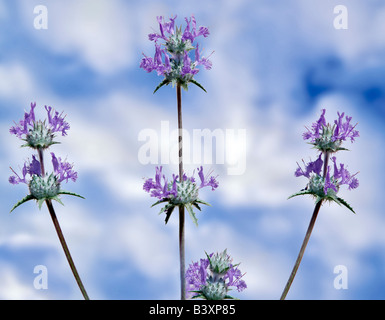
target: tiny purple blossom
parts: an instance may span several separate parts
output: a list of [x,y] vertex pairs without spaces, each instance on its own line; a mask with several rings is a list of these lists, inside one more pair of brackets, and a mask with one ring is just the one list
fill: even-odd
[[175,183],[177,176],[173,176],[173,181],[172,186],[170,189],[168,181],[165,176],[162,172],[162,166],[158,167],[156,167],[155,183],[152,178],[147,179],[144,183],[143,188],[146,192],[150,192],[151,197],[155,197],[161,200],[167,198],[171,195],[177,196]]
[[206,284],[208,274],[209,260],[207,259],[200,259],[200,263],[196,262],[194,262],[190,264],[188,269],[187,269],[185,278],[186,280],[186,284],[188,288],[188,291],[196,291],[200,290],[201,286]]
[[32,155],[32,161],[29,166],[28,168],[28,172],[31,176],[34,175],[39,175],[39,177],[42,173],[41,170],[41,166],[40,162],[36,159],[35,155]]
[[28,184],[29,182],[30,181],[26,179],[27,174],[31,177],[34,175],[41,175],[41,168],[40,163],[36,158],[34,154],[32,157],[32,161],[29,163],[25,162],[22,169],[22,174],[23,178],[22,178],[11,168],[10,168],[15,175],[16,176],[11,176],[9,177],[9,181],[10,183],[15,185],[16,184],[23,183]]
[[55,111],[53,116],[53,113],[52,115],[53,109],[49,106],[45,106],[45,108],[47,112],[48,117],[48,121],[50,125],[50,128],[53,133],[56,132],[61,132],[63,136],[67,135],[66,131],[70,129],[70,128],[69,124],[65,121],[65,116],[62,114],[59,115],[59,112]]
[[351,142],[354,142],[356,137],[359,137],[359,133],[356,129],[355,131],[354,129],[356,125],[351,125],[350,122],[352,118],[353,117],[350,117],[346,116],[345,120],[347,121],[343,122],[344,113],[340,114],[338,111],[338,120],[335,120],[335,123],[336,127],[334,131],[332,139],[334,140],[332,141],[339,140],[345,140],[350,137]]
[[11,134],[15,134],[18,138],[22,138],[23,135],[27,135],[29,132],[28,126],[33,127],[33,125],[35,121],[35,117],[34,110],[36,106],[36,103],[31,103],[31,108],[29,113],[25,112],[24,117],[24,119],[20,120],[18,124],[14,123],[17,124],[9,129]]
[[338,191],[337,187],[330,178],[330,172],[329,168],[331,167],[328,167],[325,179],[324,190],[324,194],[327,195],[328,193],[328,189],[332,189],[333,190],[337,193]]
[[23,183],[27,184],[26,177],[26,176],[28,172],[28,168],[26,163],[25,162],[22,171],[23,178],[22,178],[11,168],[10,168],[15,175],[16,176],[10,176],[9,178],[9,182],[14,185],[16,184]]
[[210,53],[210,56],[206,58],[204,57],[200,58],[199,45],[199,44],[196,45],[195,56],[195,63],[198,65],[203,65],[206,70],[210,70],[212,67],[212,62],[209,60],[208,59],[211,55]]
[[55,153],[51,152],[53,168],[59,182],[66,180],[67,183],[69,179],[70,179],[75,182],[76,182],[77,178],[77,174],[78,173],[73,170],[73,165],[67,162],[63,162],[60,157],[56,159]]
[[318,175],[320,175],[321,170],[322,170],[323,161],[321,158],[322,154],[321,152],[317,160],[313,162],[310,162],[306,164],[305,164],[304,160],[303,162],[305,166],[305,171],[301,168],[299,164],[297,162],[298,167],[295,172],[295,177],[304,176],[310,179],[310,175],[312,172]]
[[334,162],[334,171],[333,176],[335,180],[341,179],[337,182],[341,185],[345,184],[348,185],[348,189],[351,190],[356,188],[359,186],[359,182],[357,178],[355,177],[358,173],[358,172],[353,175],[351,175],[349,171],[345,168],[344,164],[340,163],[340,168],[339,170],[337,165],[336,158],[336,157],[332,157],[332,161]]
[[304,141],[305,140],[311,139],[312,143],[313,142],[320,137],[320,131],[322,131],[323,126],[326,126],[326,121],[324,116],[326,111],[326,109],[322,109],[322,113],[320,117],[316,122],[312,124],[312,128],[313,132],[306,127],[306,128],[308,131],[303,134]]
[[[198,174],[201,181],[200,188],[206,187],[207,186],[211,186],[213,191],[217,188],[219,184],[214,176],[212,176],[208,179],[204,176],[203,172],[203,168],[201,165],[200,170],[198,167]],[[212,173],[210,172],[208,175],[209,175]]]

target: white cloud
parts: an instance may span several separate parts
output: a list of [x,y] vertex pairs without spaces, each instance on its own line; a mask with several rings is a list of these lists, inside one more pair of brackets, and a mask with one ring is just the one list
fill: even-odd
[[102,0],[68,1],[64,3],[56,2],[42,1],[38,4],[46,5],[48,12],[48,28],[44,30],[37,30],[33,28],[33,4],[21,0],[19,4],[25,24],[26,29],[34,39],[44,44],[44,46],[54,54],[78,56],[84,64],[103,74],[109,74],[131,65],[136,59],[132,41],[135,30],[134,20],[135,12],[119,0],[111,1]]
[[2,270],[0,280],[0,299],[5,300],[27,300],[44,299],[45,295],[33,287],[33,283],[25,283],[13,269],[13,267],[9,265],[3,265],[1,269]]
[[22,96],[30,96],[35,88],[34,82],[34,78],[27,69],[26,67],[19,63],[16,62],[12,63],[6,63],[0,64],[0,96],[7,99],[18,100]]

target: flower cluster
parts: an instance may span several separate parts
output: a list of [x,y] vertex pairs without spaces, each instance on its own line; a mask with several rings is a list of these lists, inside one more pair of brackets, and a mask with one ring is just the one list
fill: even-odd
[[344,120],[345,114],[337,112],[338,116],[338,119],[334,121],[333,125],[326,123],[325,114],[326,110],[322,108],[322,113],[318,121],[312,124],[312,130],[305,128],[308,130],[303,135],[304,140],[309,140],[310,138],[310,143],[314,145],[318,150],[325,152],[335,152],[341,150],[347,150],[341,147],[342,142],[349,138],[353,143],[356,137],[359,137],[359,132],[355,129],[356,125],[353,126],[350,122],[351,122],[352,117],[346,116],[345,121]]
[[[54,171],[54,175],[57,181],[60,183],[66,179],[66,183],[70,179],[76,183],[77,177],[77,173],[72,168],[74,166],[67,162],[63,162],[60,157],[58,159],[53,152],[51,152],[52,162],[53,167]],[[11,168],[15,176],[10,176],[9,181],[12,184],[26,183],[28,186],[29,182],[26,178],[27,174],[32,178],[34,176],[42,176],[41,167],[41,163],[37,160],[34,154],[30,163],[25,162],[22,171],[22,178]]]
[[234,299],[227,294],[231,290],[230,287],[234,287],[239,292],[243,291],[247,286],[244,280],[241,280],[244,274],[242,274],[238,267],[239,264],[235,265],[232,264],[232,260],[227,253],[227,249],[222,252],[208,255],[206,252],[207,259],[200,259],[200,262],[194,262],[190,264],[185,277],[189,292],[194,293],[193,298],[202,298],[208,300],[215,300]]
[[188,177],[185,173],[180,180],[178,175],[173,175],[172,179],[169,181],[162,172],[162,167],[156,167],[155,181],[151,177],[144,182],[143,188],[146,192],[150,193],[151,197],[155,197],[159,199],[153,206],[158,204],[167,202],[167,204],[161,209],[160,214],[164,212],[166,213],[166,223],[167,223],[173,211],[176,206],[184,206],[188,211],[194,223],[197,224],[197,219],[193,210],[193,206],[200,210],[201,210],[199,204],[209,205],[208,203],[203,201],[198,198],[200,189],[204,187],[210,187],[214,191],[218,186],[218,182],[214,176],[204,176],[202,165],[201,167],[197,169],[200,182],[197,182],[194,176]]
[[28,146],[34,149],[44,149],[57,142],[53,141],[56,132],[61,132],[62,136],[67,135],[66,131],[70,128],[69,124],[65,120],[65,116],[56,111],[54,113],[52,107],[45,106],[48,118],[48,125],[45,120],[43,121],[35,119],[35,114],[34,110],[36,106],[36,103],[31,103],[31,108],[29,113],[25,112],[24,119],[20,120],[18,124],[10,128],[10,133],[15,135],[26,142],[24,146]]
[[55,200],[62,203],[58,196],[64,194],[82,197],[74,193],[62,190],[60,185],[63,181],[68,182],[68,180],[77,181],[77,172],[73,170],[73,165],[61,159],[51,152],[51,160],[53,169],[52,173],[45,172],[43,157],[43,150],[48,148],[52,144],[59,143],[54,141],[55,133],[61,132],[64,137],[70,125],[65,121],[63,115],[53,111],[51,107],[45,107],[48,117],[45,121],[36,120],[34,110],[37,104],[32,102],[29,114],[26,112],[23,119],[17,124],[10,129],[10,133],[15,135],[27,143],[23,145],[38,150],[38,156],[32,155],[32,161],[25,162],[21,171],[21,175],[17,174],[15,170],[11,168],[14,175],[9,177],[9,182],[14,185],[21,183],[28,185],[30,193],[13,207],[11,212],[20,205],[30,200],[36,200],[40,209],[44,201],[49,200]]
[[176,15],[174,18],[170,18],[169,22],[165,22],[164,17],[157,17],[159,25],[160,33],[153,33],[149,34],[149,40],[154,41],[155,45],[155,53],[154,58],[146,56],[141,60],[140,67],[149,72],[156,71],[158,75],[164,76],[165,78],[154,92],[158,90],[161,86],[169,84],[180,84],[183,88],[187,90],[188,83],[193,83],[205,90],[200,84],[192,78],[199,72],[198,66],[202,66],[207,70],[211,69],[212,65],[211,61],[207,58],[202,56],[199,50],[199,44],[194,44],[196,38],[200,36],[207,37],[209,34],[208,28],[202,26],[198,27],[194,16],[189,19],[185,17],[186,26],[183,32],[181,27],[179,28],[175,27]]
[[[338,164],[335,156],[330,157],[333,163],[333,169],[328,165],[330,155],[338,151],[347,149],[341,147],[343,141],[350,139],[353,143],[356,137],[359,137],[359,132],[354,128],[357,126],[350,123],[352,118],[347,116],[344,122],[344,113],[340,114],[338,111],[338,119],[334,121],[333,125],[326,123],[325,116],[325,109],[323,109],[319,120],[312,124],[312,130],[307,129],[303,136],[305,140],[310,139],[310,143],[321,152],[316,160],[305,163],[303,160],[304,169],[297,163],[298,166],[295,172],[296,177],[304,176],[309,179],[307,187],[289,198],[299,195],[309,194],[316,197],[316,202],[323,200],[327,200],[334,201],[347,207],[349,210],[354,211],[343,199],[337,196],[339,190],[341,185],[347,185],[349,190],[355,189],[359,186],[359,182],[356,177],[357,173],[351,174],[342,163]],[[324,160],[321,159],[324,155]]]

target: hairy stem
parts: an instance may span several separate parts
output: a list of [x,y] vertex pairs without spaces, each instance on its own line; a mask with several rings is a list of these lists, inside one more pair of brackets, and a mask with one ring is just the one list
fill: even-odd
[[[186,300],[185,275],[185,217],[184,206],[179,206],[179,245],[180,267],[181,293],[181,300]],[[182,110],[181,87],[178,83],[176,88],[177,92],[177,100],[178,122],[178,132],[179,154],[179,180],[182,181],[183,177],[183,137],[182,114]]]
[[[280,300],[284,300],[286,297],[296,274],[300,264],[310,237],[317,218],[319,212],[322,205],[323,200],[321,200],[316,203],[308,228],[295,264],[286,285],[281,296]],[[324,152],[323,175],[325,179],[327,172],[329,157],[329,152]]]
[[[66,257],[76,281],[82,293],[85,300],[90,300],[87,293],[81,280],[74,263],[67,245],[63,234],[54,210],[51,200],[45,200],[46,204],[52,220],[56,231],[63,249]],[[41,168],[42,176],[45,177],[43,151],[40,147],[38,150],[38,154]]]

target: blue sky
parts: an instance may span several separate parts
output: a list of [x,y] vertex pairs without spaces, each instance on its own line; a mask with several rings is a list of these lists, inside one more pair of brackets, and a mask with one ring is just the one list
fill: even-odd
[[[154,176],[156,164],[143,164],[137,156],[144,143],[138,138],[143,131],[154,130],[160,140],[151,146],[160,151],[173,137],[162,135],[161,121],[168,121],[171,133],[176,127],[176,97],[174,88],[166,87],[152,94],[160,78],[139,68],[142,52],[151,56],[155,49],[146,36],[157,28],[156,16],[178,16],[177,22],[182,25],[184,17],[194,14],[199,24],[209,27],[210,36],[202,40],[201,45],[207,55],[212,52],[213,70],[199,72],[196,79],[206,87],[207,94],[195,86],[183,93],[183,123],[188,133],[204,129],[247,133],[245,150],[235,141],[228,141],[223,150],[232,157],[222,163],[203,163],[206,171],[213,169],[221,183],[217,191],[202,190],[202,197],[213,205],[198,213],[198,229],[188,218],[186,228],[186,262],[197,261],[207,252],[227,250],[243,270],[248,288],[235,296],[244,299],[279,299],[298,253],[314,206],[313,199],[304,197],[287,200],[288,196],[304,187],[306,180],[293,177],[297,162],[317,155],[302,139],[302,131],[318,118],[322,108],[327,109],[326,119],[333,122],[338,110],[352,116],[361,135],[354,144],[346,145],[351,151],[339,154],[339,158],[353,172],[359,172],[360,187],[352,192],[342,188],[339,194],[355,208],[356,215],[335,204],[323,205],[301,265],[287,299],[385,299],[385,267],[385,219],[381,205],[385,103],[385,39],[385,4],[381,1],[287,0],[265,1],[162,1],[76,0],[60,1],[0,0],[0,196],[0,299],[82,299],[64,256],[46,208],[41,210],[31,201],[9,214],[11,207],[27,193],[26,185],[9,185],[10,166],[18,169],[32,152],[20,146],[20,141],[9,133],[10,126],[21,118],[32,102],[36,102],[42,117],[45,104],[65,113],[71,126],[67,137],[59,137],[61,144],[51,147],[56,154],[73,162],[79,176],[77,183],[70,182],[65,187],[84,196],[86,200],[63,196],[64,206],[54,204],[58,217],[79,272],[91,299],[179,299],[178,223],[176,214],[166,226],[157,208],[150,208],[154,200],[142,190],[143,178]],[[48,290],[36,290],[33,284],[36,265],[45,265],[48,271]],[[44,4],[48,10],[48,29],[34,28],[34,7]],[[334,267],[344,265],[348,272],[348,289],[334,289]],[[335,29],[333,22],[337,15],[333,11],[337,5],[345,5],[348,11],[348,29]],[[231,176],[228,170],[245,151],[245,171]],[[162,163],[168,176],[177,171],[176,163]],[[192,161],[185,168],[191,172],[201,163]],[[186,154],[192,157],[192,151],[186,146]]]

